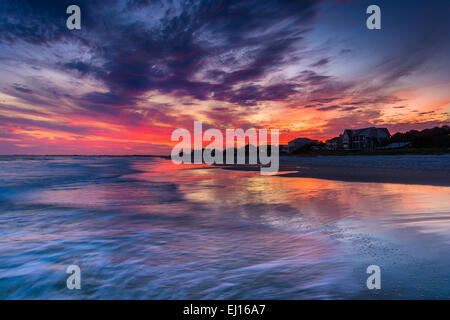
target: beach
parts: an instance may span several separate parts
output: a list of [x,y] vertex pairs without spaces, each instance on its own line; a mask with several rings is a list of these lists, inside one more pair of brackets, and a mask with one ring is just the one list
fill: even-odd
[[[259,172],[232,170],[202,165],[175,165],[168,159],[143,157],[9,156],[0,158],[0,299],[448,299],[450,295],[450,188],[446,186],[419,184],[344,181],[293,176],[287,173],[273,176],[261,176]],[[332,161],[341,168],[353,161],[365,170],[376,163],[380,166],[399,166],[405,159],[399,158],[389,160],[368,158],[364,160],[339,158]],[[374,264],[381,268],[381,290],[368,290],[366,268]],[[81,270],[81,290],[68,290],[66,268],[76,264]],[[435,158],[417,158],[406,165],[431,169],[447,159]],[[292,166],[329,166],[330,159],[292,159]]]
[[[280,156],[280,163],[279,175],[285,177],[299,177],[324,179],[345,181],[391,183],[445,186],[450,186],[450,155],[415,155],[393,156],[319,156],[315,157],[293,156]],[[258,171],[261,169],[256,165],[229,165],[222,167],[225,169],[251,171]]]

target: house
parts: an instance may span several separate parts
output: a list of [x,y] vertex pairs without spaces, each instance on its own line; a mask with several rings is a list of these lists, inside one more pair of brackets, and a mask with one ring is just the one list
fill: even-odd
[[290,153],[294,152],[298,150],[306,145],[313,143],[318,143],[318,141],[317,140],[313,140],[306,138],[297,138],[288,142],[288,152]]
[[323,144],[321,145],[315,145],[311,146],[311,151],[321,151],[325,150],[325,146]]
[[325,141],[325,149],[328,150],[337,150],[342,148],[342,135],[338,136],[340,137],[335,137],[331,139]]
[[392,143],[391,143],[386,146],[381,147],[378,149],[384,149],[382,150],[391,149],[396,149],[410,147],[412,146],[412,143],[410,142],[394,142]]
[[380,146],[390,138],[390,134],[387,128],[383,128],[369,127],[370,128],[356,129],[346,129],[342,135],[342,148],[345,150],[374,150]]

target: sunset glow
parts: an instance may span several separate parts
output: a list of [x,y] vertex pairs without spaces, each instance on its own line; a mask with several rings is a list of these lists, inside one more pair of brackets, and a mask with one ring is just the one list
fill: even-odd
[[95,1],[77,1],[82,10],[82,30],[68,30],[65,25],[67,0],[58,4],[30,1],[8,1],[0,3],[0,154],[169,154],[174,142],[169,141],[172,131],[177,128],[192,130],[194,120],[202,121],[207,128],[280,128],[280,144],[300,136],[321,140],[335,137],[346,128],[378,126],[387,128],[392,132],[440,126],[450,122],[450,31],[448,16],[450,2],[442,0],[430,7],[424,2],[409,1],[406,7],[392,5],[392,1],[377,1],[383,8],[383,29],[374,31],[365,27],[367,1],[329,1],[309,0],[289,3],[270,1],[257,5],[250,1],[241,2],[201,1],[194,5],[179,0],[176,5],[156,1],[145,6],[139,1],[114,1],[108,5]]

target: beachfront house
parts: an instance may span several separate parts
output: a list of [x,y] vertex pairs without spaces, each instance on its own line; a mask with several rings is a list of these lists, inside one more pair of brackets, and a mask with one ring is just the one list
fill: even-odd
[[380,147],[383,143],[388,141],[390,137],[390,134],[387,128],[383,128],[369,127],[370,128],[356,129],[346,129],[342,135],[342,148],[345,150],[374,150]]
[[342,149],[342,135],[338,136],[340,137],[335,137],[331,139],[325,141],[325,149],[328,150],[337,150]]
[[291,153],[292,153],[298,150],[306,145],[314,143],[319,143],[317,142],[319,141],[306,138],[297,138],[288,142],[288,152]]
[[378,148],[383,150],[396,149],[412,147],[412,143],[410,142],[394,142],[385,146]]

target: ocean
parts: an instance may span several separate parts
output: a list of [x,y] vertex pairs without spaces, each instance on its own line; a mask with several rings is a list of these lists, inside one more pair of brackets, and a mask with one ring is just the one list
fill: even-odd
[[[257,172],[234,171],[200,165],[178,166],[166,159],[145,157],[0,156],[0,299],[425,299],[450,299],[450,188],[438,186],[349,182],[294,177],[262,176]],[[78,265],[81,271],[81,290],[69,290],[66,285],[68,265]],[[368,289],[365,282],[370,275],[366,271],[369,265],[378,265],[381,271],[381,289]]]

